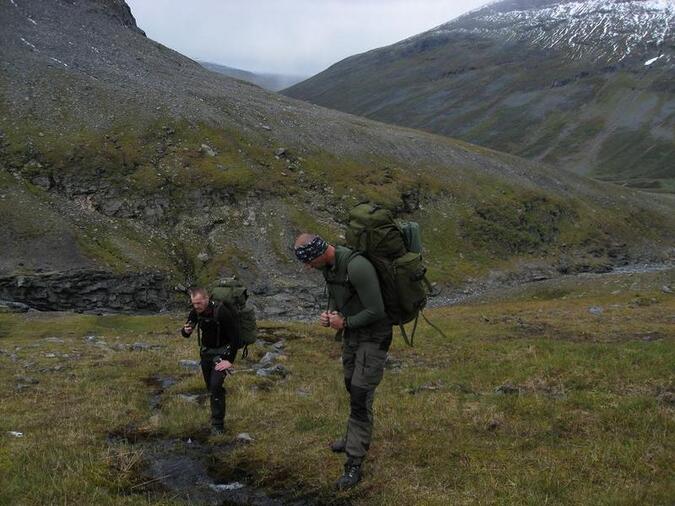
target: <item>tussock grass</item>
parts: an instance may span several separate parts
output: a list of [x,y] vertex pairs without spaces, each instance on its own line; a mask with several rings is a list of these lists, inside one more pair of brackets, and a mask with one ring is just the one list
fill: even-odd
[[[670,504],[673,497],[673,403],[675,355],[673,321],[675,298],[659,288],[673,281],[673,272],[652,274],[565,280],[553,286],[535,285],[471,304],[429,311],[429,316],[445,330],[447,340],[422,324],[415,348],[407,348],[397,337],[390,353],[391,361],[377,394],[375,435],[361,488],[335,499],[356,504]],[[195,404],[178,397],[178,393],[200,393],[203,388],[200,375],[179,368],[178,360],[196,357],[196,343],[175,336],[182,319],[178,316],[139,317],[134,316],[30,315],[0,315],[0,353],[3,416],[0,420],[0,504],[94,504],[171,504],[176,500],[142,483],[145,463],[142,445],[106,443],[108,434],[132,434],[137,438],[203,437],[208,421],[208,403]],[[343,461],[328,451],[327,443],[342,432],[349,406],[341,378],[339,346],[325,330],[302,324],[263,324],[287,340],[282,363],[292,371],[287,380],[268,380],[243,371],[227,379],[228,407],[226,435],[208,440],[213,445],[231,442],[239,432],[249,432],[255,441],[251,444],[216,448],[210,468],[222,480],[243,469],[259,485],[279,489],[297,488],[327,500]],[[140,341],[164,347],[146,351],[115,351],[83,339],[91,333],[110,345]],[[152,411],[148,400],[155,390],[148,378],[167,376],[179,380],[163,392],[158,409]],[[15,385],[28,374],[41,382],[17,392]],[[64,363],[64,370],[39,373],[56,362]],[[265,350],[254,346],[251,360],[258,360]],[[23,439],[7,436],[9,430],[25,432]],[[42,339],[53,335],[65,340],[61,343]],[[240,370],[251,364],[238,361]],[[600,315],[589,309],[602,307]]]

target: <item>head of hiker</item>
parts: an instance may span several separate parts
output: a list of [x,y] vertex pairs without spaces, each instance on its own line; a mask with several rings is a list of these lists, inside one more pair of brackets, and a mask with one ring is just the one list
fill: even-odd
[[209,297],[207,292],[202,288],[196,288],[190,292],[191,298],[191,303],[195,311],[199,314],[204,312],[208,306],[209,302]]
[[324,239],[317,235],[311,234],[301,234],[295,241],[294,250],[296,258],[302,262],[307,266],[317,269],[321,269],[327,265],[329,259],[327,253],[329,249],[329,245]]

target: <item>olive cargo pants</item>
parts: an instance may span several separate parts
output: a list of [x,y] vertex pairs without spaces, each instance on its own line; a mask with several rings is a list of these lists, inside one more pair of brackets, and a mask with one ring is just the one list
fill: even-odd
[[375,389],[382,380],[387,353],[392,340],[392,330],[390,324],[373,331],[365,332],[348,329],[343,337],[343,347],[342,358],[345,386],[350,396],[350,412],[347,425],[346,438],[346,452],[349,460],[358,465],[366,455],[369,448],[372,436],[373,420],[373,404]]

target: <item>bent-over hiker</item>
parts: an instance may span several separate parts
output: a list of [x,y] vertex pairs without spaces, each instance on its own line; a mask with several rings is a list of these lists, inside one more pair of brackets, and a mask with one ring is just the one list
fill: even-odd
[[366,258],[346,247],[331,245],[317,235],[303,234],[297,237],[295,244],[295,254],[298,260],[313,268],[321,271],[327,283],[329,298],[328,310],[321,313],[319,323],[325,327],[330,327],[342,334],[342,360],[345,386],[350,397],[350,410],[345,437],[329,445],[334,452],[344,452],[347,456],[343,474],[336,483],[338,490],[354,487],[361,480],[361,466],[370,446],[373,424],[373,402],[375,390],[382,378],[388,350],[392,340],[392,324],[386,313],[375,268]]
[[194,288],[190,292],[193,309],[189,314],[186,322],[181,330],[182,337],[189,338],[196,327],[200,349],[201,368],[206,386],[210,394],[211,424],[213,434],[222,434],[224,430],[224,420],[226,404],[225,398],[226,392],[223,386],[224,380],[227,374],[232,371],[232,366],[239,346],[239,325],[234,309],[223,303],[217,304],[209,299],[207,291],[202,288]]

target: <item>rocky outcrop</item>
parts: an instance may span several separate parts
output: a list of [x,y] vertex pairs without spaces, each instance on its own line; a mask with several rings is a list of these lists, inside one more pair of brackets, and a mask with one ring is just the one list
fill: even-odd
[[167,287],[167,281],[164,274],[153,272],[116,274],[104,271],[81,270],[77,271],[38,274],[22,276],[9,276],[0,278],[0,299],[24,304],[38,310],[114,311],[152,312],[164,309],[171,305],[173,296]]

